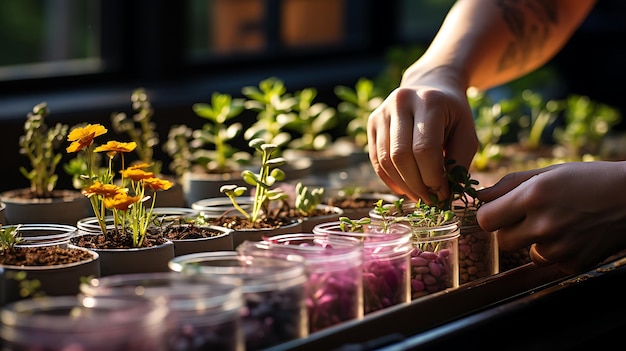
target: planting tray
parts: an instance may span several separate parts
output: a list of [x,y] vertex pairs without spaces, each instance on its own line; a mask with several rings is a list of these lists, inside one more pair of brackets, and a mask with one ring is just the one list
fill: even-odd
[[579,347],[588,347],[602,341],[601,345],[612,339],[621,340],[621,331],[626,330],[626,301],[623,283],[626,279],[626,258],[617,255],[610,261],[583,274],[565,275],[553,267],[538,267],[531,263],[502,273],[417,299],[408,304],[393,306],[365,316],[362,320],[350,321],[274,347],[269,350],[328,350],[351,351],[378,350],[444,350],[461,347],[465,350],[499,349],[504,350],[569,350]]

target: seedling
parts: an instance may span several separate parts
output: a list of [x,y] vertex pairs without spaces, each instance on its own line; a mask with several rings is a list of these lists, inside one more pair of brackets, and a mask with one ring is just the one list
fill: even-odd
[[241,207],[237,202],[237,198],[243,195],[248,189],[244,187],[233,185],[225,185],[220,188],[220,191],[229,197],[234,207],[247,219],[252,223],[259,222],[263,213],[269,214],[269,206],[271,201],[287,200],[287,195],[281,189],[277,188],[273,189],[272,186],[278,181],[285,180],[285,173],[279,167],[285,164],[285,159],[281,157],[273,158],[273,153],[277,151],[277,145],[266,143],[260,137],[249,141],[249,146],[257,150],[262,158],[259,173],[254,173],[249,170],[242,171],[241,175],[243,180],[248,184],[256,187],[254,195],[252,210],[250,213]]
[[312,214],[316,209],[318,205],[322,202],[324,195],[324,188],[322,187],[311,189],[300,182],[298,182],[295,189],[296,190],[295,207],[298,212],[304,216],[308,216]]

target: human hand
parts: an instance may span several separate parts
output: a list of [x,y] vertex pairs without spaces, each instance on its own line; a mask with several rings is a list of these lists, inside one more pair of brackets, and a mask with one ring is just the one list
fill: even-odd
[[444,165],[446,160],[454,160],[456,165],[461,165],[468,168],[477,149],[478,143],[473,122],[473,117],[467,99],[466,90],[461,88],[461,84],[447,84],[445,79],[437,81],[430,78],[430,84],[404,84],[389,95],[381,105],[371,114],[368,124],[368,143],[370,160],[375,171],[382,181],[395,193],[405,195],[414,200],[421,199],[427,203],[432,203],[432,195],[436,196],[438,201],[443,201],[450,196]]
[[[477,220],[482,229],[489,231],[497,231],[498,245],[505,250],[515,250],[535,243],[536,252],[531,257],[538,264],[555,263],[565,273],[572,274],[590,268],[626,247],[626,162],[578,162],[555,165],[540,169],[509,174],[492,187],[478,191],[478,198],[484,202],[477,212]],[[537,253],[548,262],[543,262]]]

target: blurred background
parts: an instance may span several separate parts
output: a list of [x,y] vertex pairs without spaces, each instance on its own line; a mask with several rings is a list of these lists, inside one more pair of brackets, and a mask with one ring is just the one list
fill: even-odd
[[[154,120],[162,141],[166,139],[170,126],[176,123],[198,128],[203,122],[192,111],[191,106],[198,102],[208,102],[213,91],[240,96],[242,86],[254,85],[271,76],[281,78],[290,91],[315,86],[320,100],[332,106],[338,102],[333,90],[338,85],[353,86],[360,77],[375,79],[382,92],[389,91],[396,86],[403,68],[418,57],[432,39],[453,0],[198,0],[7,0],[0,3],[0,142],[3,157],[0,167],[4,179],[0,190],[29,184],[14,165],[28,162],[18,151],[18,141],[26,115],[37,103],[46,102],[50,110],[49,125],[58,122],[71,124],[86,122],[110,125],[110,113],[122,111],[132,114],[130,97],[132,89],[145,87],[154,108]],[[547,98],[559,98],[571,93],[582,94],[624,110],[622,86],[626,73],[623,67],[626,46],[620,44],[625,33],[626,1],[601,0],[564,50],[542,70],[500,89],[499,94],[506,94],[508,89],[531,88],[544,93]],[[623,122],[614,129],[625,130]]]

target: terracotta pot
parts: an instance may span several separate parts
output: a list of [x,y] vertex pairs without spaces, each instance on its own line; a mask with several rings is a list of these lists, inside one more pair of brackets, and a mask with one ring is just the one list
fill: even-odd
[[55,190],[53,194],[55,194],[55,198],[35,199],[26,196],[31,192],[29,188],[9,190],[0,194],[0,199],[6,206],[4,213],[8,224],[41,223],[55,223],[71,225],[75,225],[78,220],[87,216],[91,213],[91,206],[88,199],[81,192],[73,190]]

